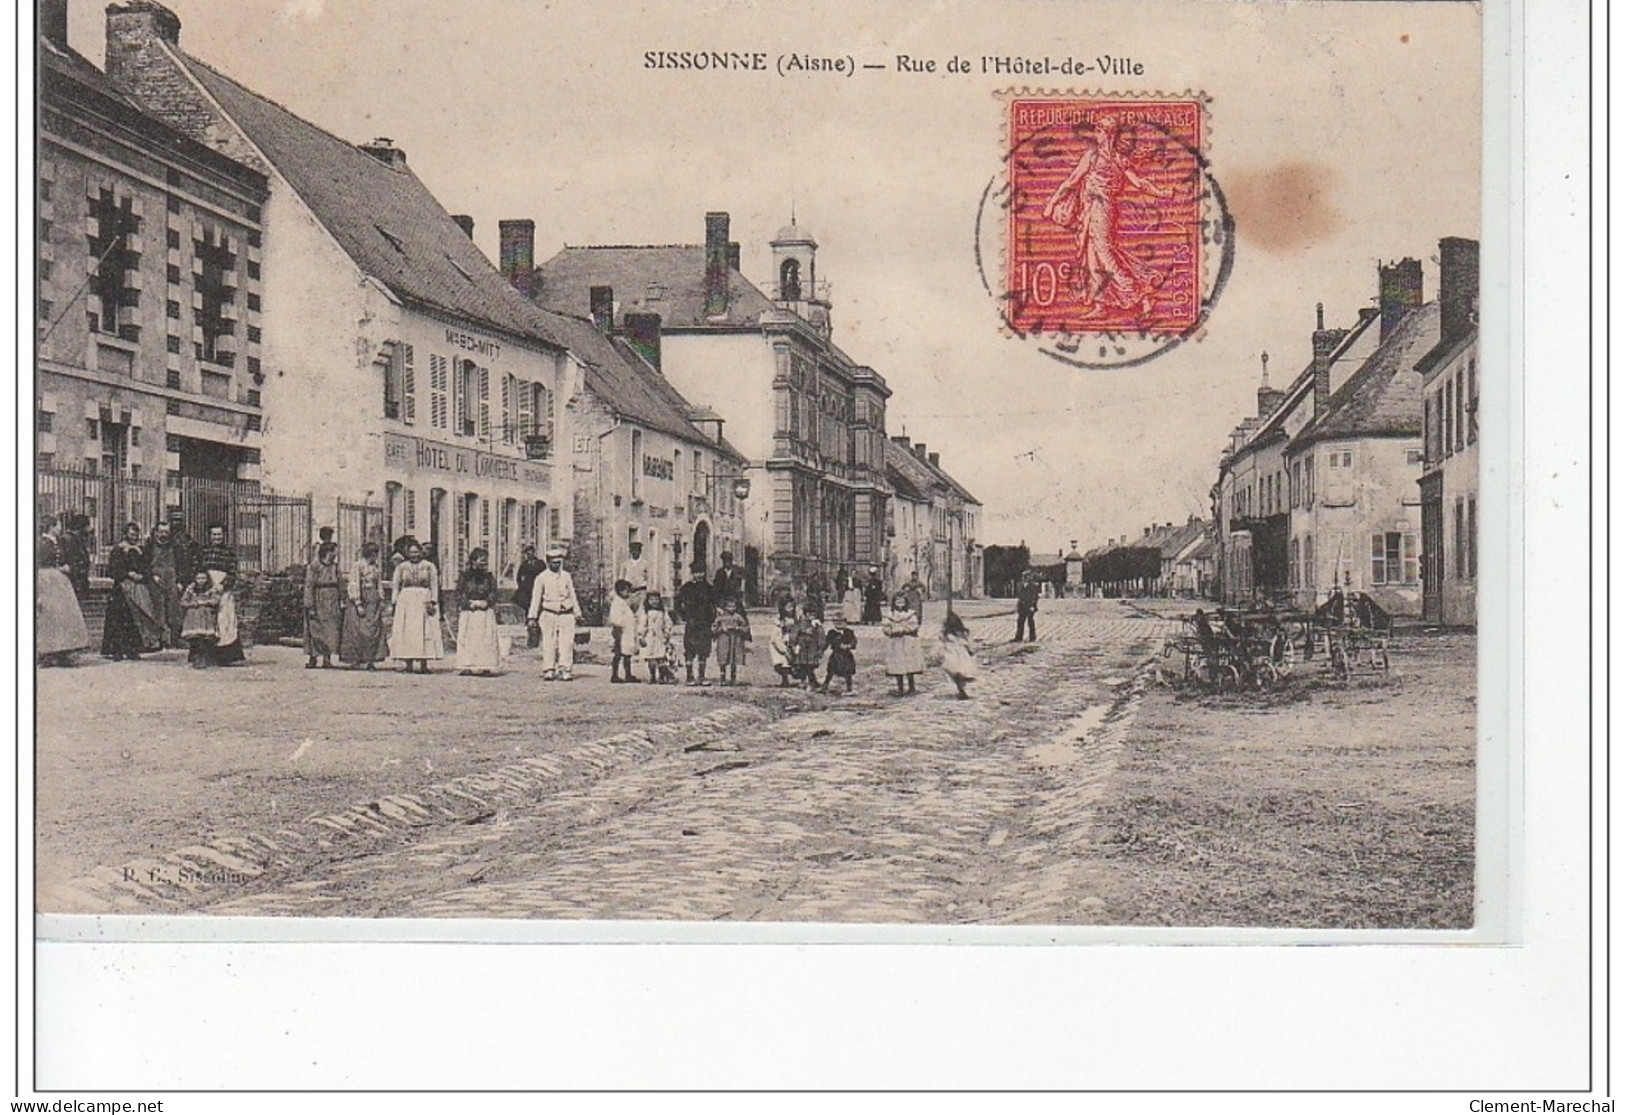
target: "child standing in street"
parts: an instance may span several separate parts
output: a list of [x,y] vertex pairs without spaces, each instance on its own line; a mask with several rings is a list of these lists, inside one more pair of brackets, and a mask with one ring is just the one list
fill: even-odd
[[188,661],[193,668],[206,668],[212,660],[212,653],[217,641],[217,624],[221,593],[214,585],[206,570],[199,570],[194,577],[193,583],[187,586],[181,597],[182,615],[182,637],[189,646]]
[[632,651],[637,642],[636,618],[630,598],[631,585],[626,579],[615,581],[609,604],[608,618],[611,631],[612,672],[611,683],[635,683],[640,680],[633,674]]
[[791,657],[796,679],[806,682],[808,689],[816,689],[818,684],[817,671],[824,649],[823,629],[820,616],[822,605],[815,597],[810,597],[802,606],[799,618],[793,624],[791,639]]
[[979,676],[973,647],[968,630],[958,614],[950,611],[943,624],[942,635],[943,656],[942,667],[956,686],[958,700],[968,699],[966,688],[967,683]]
[[713,629],[721,685],[738,686],[738,669],[746,655],[746,646],[752,639],[746,608],[742,600],[732,598],[724,600]]
[[857,639],[844,610],[835,620],[825,639],[829,654],[822,690],[827,694],[832,677],[844,678],[846,694],[851,694],[855,672],[855,654]]
[[670,665],[672,626],[661,597],[658,592],[649,592],[646,597],[638,637],[641,656],[647,664],[650,683],[675,683],[675,677]]
[[780,602],[777,619],[770,637],[770,661],[773,668],[780,677],[782,687],[788,686],[794,673],[792,662],[791,640],[796,621],[796,610],[793,600],[787,599]]
[[897,696],[903,696],[905,684],[909,695],[916,693],[915,677],[924,670],[924,661],[918,635],[921,623],[911,601],[905,593],[899,592],[893,598],[883,629],[888,638],[886,673],[896,679]]

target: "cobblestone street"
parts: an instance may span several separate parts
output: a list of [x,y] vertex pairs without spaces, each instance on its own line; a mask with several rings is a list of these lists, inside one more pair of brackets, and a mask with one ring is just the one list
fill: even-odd
[[[1144,756],[1209,742],[1221,773],[1245,757],[1274,780],[1276,737],[1302,744],[1302,705],[1277,710],[1258,747],[1233,738],[1232,728],[1260,732],[1258,708],[1204,712],[1152,683],[1146,665],[1175,623],[1124,602],[1048,603],[1036,646],[1009,645],[1011,619],[990,602],[970,606],[984,669],[964,702],[939,670],[928,671],[915,698],[889,696],[879,633],[863,632],[857,694],[833,698],[778,689],[760,652],[741,688],[609,687],[604,666],[586,667],[573,685],[544,684],[525,654],[500,679],[307,674],[294,652],[262,647],[252,670],[200,676],[165,662],[41,671],[39,903],[44,911],[304,915],[1044,924],[1160,923],[1171,905],[1192,925],[1269,917],[1267,896],[1279,887],[1312,913],[1330,901],[1271,845],[1277,875],[1262,878],[1244,855],[1217,875],[1198,869],[1172,881],[1162,836],[1125,796],[1171,808],[1169,833],[1207,807],[1185,792],[1178,769],[1145,765]],[[1471,702],[1462,730],[1428,741],[1422,761],[1452,770],[1447,804],[1466,831],[1466,901],[1471,904]],[[1327,699],[1385,703],[1411,717],[1428,715],[1420,687],[1374,694],[1355,686]],[[1406,796],[1408,741],[1399,725],[1384,801]],[[1294,760],[1308,784],[1363,777],[1332,757],[1325,777]],[[1211,913],[1189,897],[1234,884],[1239,898]],[[1402,835],[1413,805],[1399,801],[1382,820]],[[1158,705],[1154,735],[1136,727],[1145,703]],[[1374,886],[1388,853],[1367,848]],[[357,710],[356,688],[378,694],[372,712]],[[1448,921],[1426,899],[1421,922]],[[1349,924],[1372,920],[1355,902]],[[1191,845],[1196,863],[1213,850]]]

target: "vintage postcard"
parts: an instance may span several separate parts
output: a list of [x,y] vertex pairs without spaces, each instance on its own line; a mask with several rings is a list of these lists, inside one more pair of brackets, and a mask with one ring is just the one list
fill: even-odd
[[766,926],[791,939],[1085,940],[1139,931],[1343,933],[1493,942],[1505,936],[1510,750],[1500,693],[1482,693],[1479,619],[1496,576],[1480,558],[1492,503],[1480,459],[1507,459],[1508,359],[1481,338],[1480,289],[1507,282],[1482,252],[1482,11],[1472,3],[711,4],[695,9],[377,0],[39,0],[36,50],[34,496],[37,532],[32,897],[47,938],[182,917],[229,936],[247,916],[321,925],[500,922],[499,936],[602,934],[737,941]]

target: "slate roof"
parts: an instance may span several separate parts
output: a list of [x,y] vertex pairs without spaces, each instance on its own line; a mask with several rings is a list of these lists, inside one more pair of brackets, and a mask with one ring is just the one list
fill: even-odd
[[38,55],[42,106],[65,99],[82,109],[104,114],[117,125],[138,129],[144,149],[205,166],[229,177],[261,198],[267,190],[264,174],[208,146],[170,125],[136,96],[118,86],[100,68],[72,48],[61,46],[40,36]]
[[1422,434],[1422,401],[1421,378],[1414,370],[1417,363],[1437,341],[1439,326],[1439,306],[1433,301],[1409,312],[1341,388],[1332,395],[1325,413],[1302,430],[1289,445],[1290,451],[1321,440],[1362,437],[1413,437]]
[[38,60],[42,71],[66,76],[106,97],[119,102],[125,106],[145,112],[141,104],[126,91],[120,88],[99,68],[71,47],[64,48],[41,35],[38,39]]
[[620,312],[615,325],[623,325],[626,312],[659,313],[663,329],[755,327],[763,313],[776,310],[775,304],[736,269],[728,269],[729,295],[726,316],[712,321],[705,316],[705,246],[684,244],[657,246],[605,246],[567,247],[535,269],[541,281],[535,296],[540,304],[569,314],[584,315],[589,312],[589,287],[612,286]]
[[927,463],[919,459],[911,450],[892,441],[888,438],[885,443],[885,464],[887,476],[897,494],[918,502],[930,502],[932,489],[944,484],[936,471],[931,469]]
[[[1265,445],[1285,435],[1283,427],[1286,419],[1302,400],[1305,394],[1313,391],[1314,363],[1312,357],[1285,391],[1282,401],[1249,436],[1235,455],[1239,457],[1250,448]],[[1338,343],[1330,359],[1335,363],[1367,329],[1377,327],[1378,315],[1365,313]]]
[[980,502],[966,488],[939,465],[932,465],[926,462],[926,467],[959,496],[966,503],[982,506]]
[[686,417],[694,408],[664,377],[627,344],[608,339],[586,319],[540,309],[536,311],[548,332],[559,339],[584,364],[584,382],[590,391],[623,418],[643,426],[714,448],[742,464],[747,459],[724,438],[720,444]]
[[1429,350],[1416,365],[1416,371],[1426,380],[1429,375],[1455,357],[1478,338],[1478,329],[1476,325],[1461,337],[1442,339]]
[[519,337],[559,346],[540,325],[534,309],[505,280],[408,167],[395,168],[248,89],[199,60],[176,51],[189,70],[243,132],[268,159],[357,265],[401,298]]

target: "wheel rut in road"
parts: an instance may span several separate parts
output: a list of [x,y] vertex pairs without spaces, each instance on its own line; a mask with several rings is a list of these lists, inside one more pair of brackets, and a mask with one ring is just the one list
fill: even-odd
[[[828,708],[668,744],[595,780],[554,786],[475,825],[436,825],[376,847],[372,855],[339,859],[296,880],[208,905],[212,913],[428,917],[478,917],[938,923],[1084,923],[1099,918],[1088,880],[1103,867],[1091,853],[1093,811],[1108,788],[1144,683],[1143,665],[1163,630],[1155,621],[1128,616],[1108,624],[1057,624],[1038,649],[995,646],[969,701],[958,701],[938,674],[913,698],[863,693]],[[995,628],[986,622],[971,625],[985,645]]]

